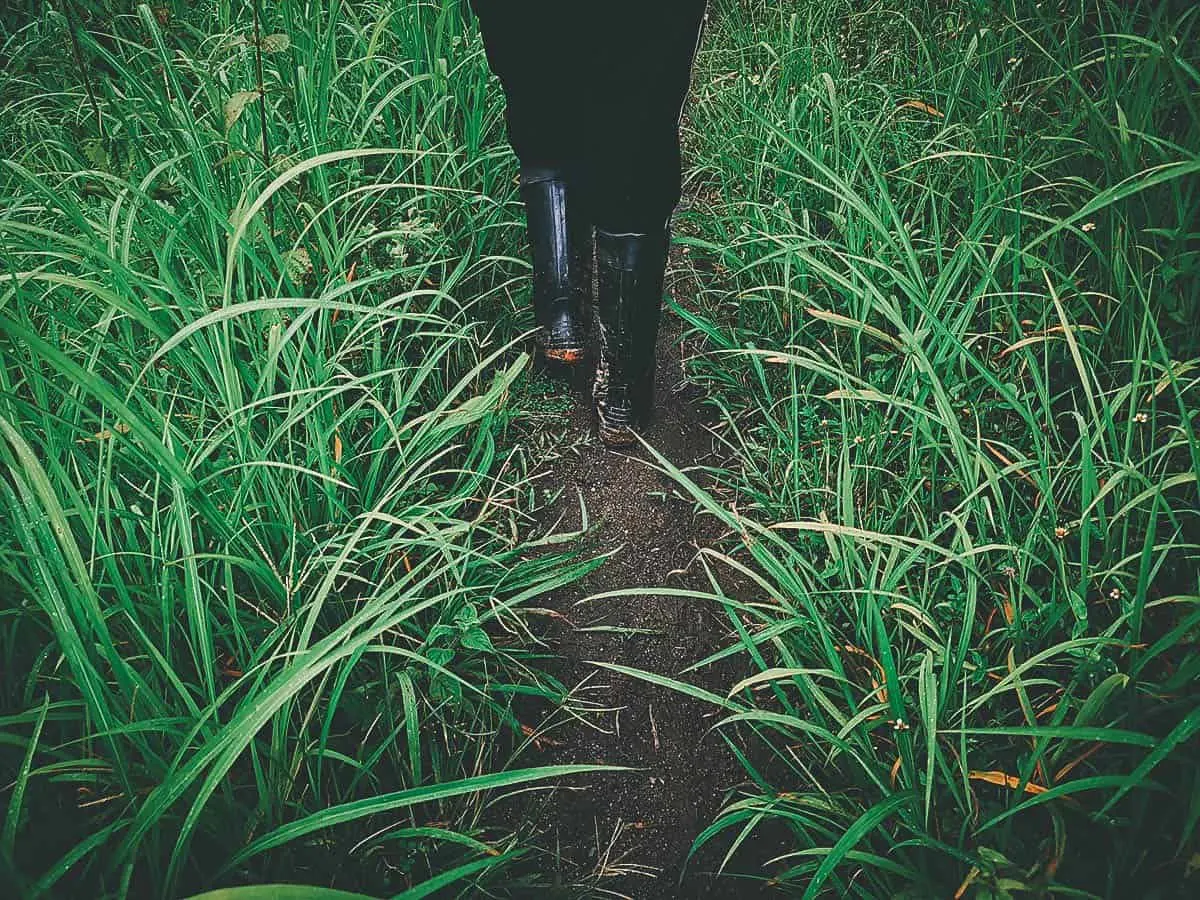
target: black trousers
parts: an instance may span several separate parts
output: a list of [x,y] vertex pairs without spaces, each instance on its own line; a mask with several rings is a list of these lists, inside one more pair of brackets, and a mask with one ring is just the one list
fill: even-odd
[[594,224],[612,233],[647,232],[662,228],[680,199],[681,181],[679,125],[702,29],[707,0],[470,0],[479,20],[489,65],[501,81],[507,100],[508,137],[526,174],[555,169],[566,174],[574,192],[588,204]]

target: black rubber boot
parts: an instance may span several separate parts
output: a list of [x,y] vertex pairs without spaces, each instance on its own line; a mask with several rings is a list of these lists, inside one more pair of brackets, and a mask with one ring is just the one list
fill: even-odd
[[587,316],[592,283],[593,230],[585,211],[579,209],[566,180],[555,170],[523,170],[521,192],[525,204],[533,267],[533,304],[540,331],[539,342],[546,358],[570,365],[576,364],[583,358],[587,334]]
[[634,429],[649,421],[654,403],[655,350],[661,313],[664,277],[669,239],[665,228],[660,234],[614,234],[596,230],[596,258],[599,276],[597,302],[600,342],[593,393],[599,420],[599,436],[608,446],[627,446],[636,440]]

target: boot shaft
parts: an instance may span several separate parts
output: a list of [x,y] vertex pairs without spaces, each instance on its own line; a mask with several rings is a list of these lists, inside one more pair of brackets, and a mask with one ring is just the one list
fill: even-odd
[[561,176],[522,181],[521,194],[524,203],[534,272],[535,297],[557,299],[589,289],[591,280],[593,228],[577,194]]
[[605,443],[614,446],[628,445],[636,439],[631,427],[648,420],[653,407],[655,352],[661,314],[665,269],[669,239],[665,229],[659,234],[614,234],[598,229],[596,258],[598,275],[597,310],[600,329],[600,351],[593,394],[600,421],[600,436]]
[[650,234],[614,234],[598,229],[596,239],[596,256],[598,276],[597,308],[605,345],[609,349],[607,364],[616,371],[629,371],[631,376],[648,367],[652,369],[661,313],[667,251],[669,240],[666,232]]
[[525,207],[533,268],[532,302],[546,356],[566,362],[574,362],[581,358],[586,337],[586,322],[592,279],[593,231],[589,218],[566,179],[556,172],[540,171],[523,174],[521,192]]

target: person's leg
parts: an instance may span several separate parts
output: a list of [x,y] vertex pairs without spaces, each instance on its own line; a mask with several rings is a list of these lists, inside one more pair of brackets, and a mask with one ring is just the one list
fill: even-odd
[[702,29],[705,0],[662,0],[656,3],[609,0],[595,29],[593,102],[588,127],[586,166],[596,226],[596,258],[599,274],[597,304],[601,341],[594,392],[602,440],[613,446],[634,442],[632,427],[647,419],[653,408],[655,352],[669,239],[669,218],[681,195],[679,125]]
[[521,194],[525,205],[533,268],[533,304],[546,357],[572,364],[582,359],[586,336],[585,309],[591,290],[592,227],[577,180],[582,152],[586,71],[576,45],[578,32],[571,5],[557,0],[471,0],[479,20],[489,64],[502,83],[507,101],[506,119],[509,139],[521,164]]
[[577,53],[572,53],[574,17],[563,11],[572,4],[552,0],[470,0],[479,24],[490,69],[500,79],[507,101],[506,110],[507,136],[522,166],[553,169],[575,161],[583,138],[582,93],[585,86],[580,80],[583,74]]
[[608,0],[596,6],[598,11],[592,22],[589,66],[592,82],[586,131],[587,164],[597,226],[612,233],[654,231],[669,218],[680,197],[681,177],[679,126],[690,83],[692,67],[700,43],[706,0]]

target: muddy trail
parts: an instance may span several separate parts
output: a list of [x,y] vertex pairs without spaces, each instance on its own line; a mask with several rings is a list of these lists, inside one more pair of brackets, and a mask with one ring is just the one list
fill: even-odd
[[[728,624],[716,603],[656,594],[656,588],[712,589],[696,559],[698,549],[718,539],[713,521],[695,516],[693,504],[667,475],[657,469],[643,447],[627,452],[610,451],[598,442],[588,393],[590,374],[587,370],[557,376],[573,401],[545,425],[542,440],[554,449],[538,483],[561,493],[541,514],[543,529],[564,532],[588,527],[585,546],[589,555],[610,554],[600,568],[553,599],[554,623],[545,637],[555,658],[545,668],[573,691],[573,706],[585,713],[576,719],[549,711],[541,727],[553,724],[535,751],[539,763],[601,763],[630,767],[636,771],[578,779],[548,795],[532,813],[543,846],[558,858],[558,877],[566,897],[588,888],[587,896],[664,900],[757,896],[757,882],[714,877],[729,842],[720,838],[688,860],[692,842],[713,820],[727,792],[746,777],[720,735],[711,729],[718,712],[710,705],[596,665],[607,662],[671,677],[728,643]],[[699,392],[683,375],[680,320],[665,312],[658,354],[656,419],[642,434],[650,444],[683,471],[712,462],[713,443]],[[737,676],[726,668],[685,675],[690,682],[722,696]],[[594,595],[632,589],[636,594],[598,598]]]

